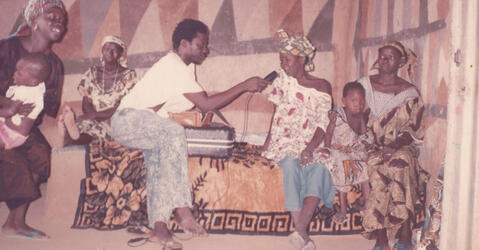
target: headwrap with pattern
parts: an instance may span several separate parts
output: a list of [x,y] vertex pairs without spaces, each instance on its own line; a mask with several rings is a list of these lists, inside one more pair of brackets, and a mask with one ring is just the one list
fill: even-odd
[[[378,50],[378,51],[386,47],[390,47],[394,48],[398,51],[400,52],[401,59],[403,60],[404,64],[400,65],[400,70],[404,70],[406,71],[410,81],[414,81],[415,79],[415,73],[417,61],[417,57],[415,53],[411,50],[407,48],[401,43],[397,41],[393,41],[391,42],[387,42],[382,45]],[[372,67],[372,69],[379,69],[378,60],[376,60]]]
[[[127,48],[125,44],[119,37],[115,36],[105,36],[102,41],[101,45],[101,49],[107,43],[114,43],[120,46],[123,50],[122,56],[119,58],[118,62],[122,67],[127,68]],[[101,58],[102,64],[104,64],[103,57]]]
[[23,11],[24,21],[18,28],[14,35],[23,36],[31,34],[32,23],[35,18],[43,14],[44,12],[53,7],[56,7],[60,9],[65,13],[65,8],[61,0],[29,0],[25,6]]
[[286,53],[298,56],[302,56],[306,57],[305,71],[309,72],[314,70],[314,65],[312,61],[314,54],[315,49],[306,36],[302,35],[293,35],[289,36],[282,28],[276,32],[281,40],[281,46],[279,52],[282,53]]

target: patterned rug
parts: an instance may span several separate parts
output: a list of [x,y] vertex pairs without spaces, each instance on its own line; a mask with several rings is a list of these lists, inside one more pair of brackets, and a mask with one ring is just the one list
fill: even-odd
[[[295,230],[291,216],[283,207],[284,203],[281,168],[274,163],[260,156],[253,145],[243,144],[235,144],[232,157],[225,159],[214,159],[207,157],[189,157],[189,168],[194,210],[197,219],[209,233],[222,234],[226,233],[239,234],[274,235],[286,235]],[[146,172],[141,151],[125,148],[114,142],[94,142],[87,147],[86,162],[86,178],[82,180],[76,215],[72,227],[77,229],[94,228],[101,230],[113,230],[147,223],[145,178]],[[354,234],[362,231],[361,218],[358,209],[361,205],[361,189],[356,185],[347,195],[348,205],[347,221],[340,226],[332,221],[332,216],[339,207],[337,195],[332,210],[320,204],[317,208],[309,227],[310,234]],[[170,229],[177,232],[182,230],[171,220]],[[417,223],[423,220],[422,215],[415,219]]]

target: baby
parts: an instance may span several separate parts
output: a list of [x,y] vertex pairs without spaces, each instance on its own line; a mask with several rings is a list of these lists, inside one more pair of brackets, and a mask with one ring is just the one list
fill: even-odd
[[23,56],[18,60],[13,77],[13,84],[8,89],[5,97],[0,96],[0,149],[11,149],[22,145],[26,140],[35,120],[43,109],[43,101],[45,90],[45,86],[44,82],[48,77],[50,73],[50,65],[42,53],[31,53]]
[[333,182],[340,195],[340,210],[334,215],[333,219],[336,223],[343,224],[346,220],[346,193],[350,190],[353,185],[362,184],[362,191],[365,199],[367,199],[369,192],[369,186],[366,160],[367,158],[367,150],[373,141],[373,136],[366,126],[369,110],[364,111],[365,105],[365,91],[361,84],[357,82],[350,82],[345,85],[343,89],[343,100],[344,107],[331,111],[329,116],[330,122],[328,125],[325,137],[324,148],[317,149],[315,153],[315,159],[327,166],[331,174]]

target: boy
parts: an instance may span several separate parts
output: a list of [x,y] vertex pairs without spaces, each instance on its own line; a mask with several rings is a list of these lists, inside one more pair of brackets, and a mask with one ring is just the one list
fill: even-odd
[[6,97],[0,96],[0,148],[11,149],[22,145],[26,140],[35,120],[43,108],[43,96],[45,92],[45,86],[44,82],[50,74],[50,66],[43,54],[37,53],[31,53],[23,56],[18,60],[13,77],[14,85],[10,86],[6,93]]
[[346,213],[346,193],[350,190],[353,185],[361,184],[364,197],[366,201],[369,194],[369,186],[366,160],[367,156],[367,148],[373,141],[373,137],[370,131],[366,127],[369,110],[364,111],[365,105],[365,91],[361,84],[357,82],[348,82],[343,89],[343,96],[342,101],[344,106],[338,109],[331,111],[329,116],[330,122],[328,125],[325,137],[325,148],[318,149],[315,155],[315,159],[327,166],[331,174],[334,185],[339,192],[340,210],[333,217],[333,221],[339,224],[343,223],[347,220]]

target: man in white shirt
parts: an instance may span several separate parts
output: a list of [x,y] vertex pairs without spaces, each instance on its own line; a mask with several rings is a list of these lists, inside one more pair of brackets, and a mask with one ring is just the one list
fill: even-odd
[[171,248],[181,248],[181,244],[173,240],[171,234],[168,230],[168,223],[170,216],[174,211],[175,219],[184,230],[198,236],[207,236],[206,232],[195,220],[190,209],[192,205],[188,172],[186,139],[183,127],[168,118],[168,113],[174,113],[189,110],[195,106],[205,112],[225,106],[245,92],[253,92],[260,91],[265,88],[268,82],[258,77],[252,77],[223,92],[208,96],[196,80],[195,71],[195,65],[202,63],[209,53],[208,44],[209,31],[207,26],[200,21],[189,19],[185,19],[177,25],[173,34],[173,50],[153,65],[145,75],[123,99],[115,114],[111,117],[111,129],[114,139],[124,146],[142,149],[147,169],[147,202],[149,223],[153,230],[150,240]]

